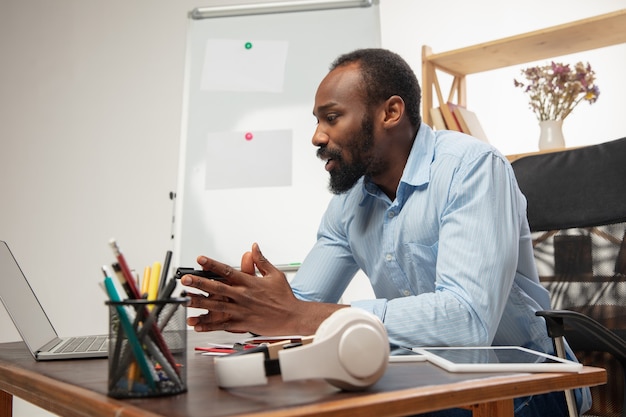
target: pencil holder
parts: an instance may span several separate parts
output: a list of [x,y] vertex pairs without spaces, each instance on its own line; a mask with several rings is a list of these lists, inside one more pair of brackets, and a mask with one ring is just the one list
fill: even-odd
[[109,308],[109,350],[108,395],[117,398],[155,397],[182,393],[187,390],[186,372],[187,354],[186,297],[162,300],[154,300],[136,299],[120,301],[106,301]]

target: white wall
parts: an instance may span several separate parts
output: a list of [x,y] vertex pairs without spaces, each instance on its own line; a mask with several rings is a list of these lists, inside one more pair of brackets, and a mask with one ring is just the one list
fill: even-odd
[[[57,330],[63,334],[106,331],[105,298],[96,284],[101,280],[100,266],[113,260],[107,241],[115,236],[133,265],[147,265],[161,258],[170,246],[172,203],[167,196],[176,186],[187,14],[192,8],[216,3],[185,0],[86,1],[82,0],[0,0],[0,239],[8,241]],[[551,0],[528,0],[514,7],[497,0],[427,2],[411,0],[380,0],[383,46],[403,54],[421,79],[421,45],[426,44],[440,52],[624,8],[626,0]],[[506,154],[536,150],[539,129],[522,93],[511,85],[520,68],[509,68],[468,76],[468,106],[477,113],[490,140]],[[562,58],[568,62],[590,61],[596,72],[602,95],[593,107],[584,103],[565,121],[564,130],[568,146],[591,144],[626,136],[621,120],[626,81],[622,75],[626,62],[626,44]],[[0,342],[20,339],[4,310],[0,306]],[[15,417],[46,414],[16,399]],[[347,298],[369,294],[367,287],[355,286]],[[319,216],[316,212],[309,220],[317,223]]]

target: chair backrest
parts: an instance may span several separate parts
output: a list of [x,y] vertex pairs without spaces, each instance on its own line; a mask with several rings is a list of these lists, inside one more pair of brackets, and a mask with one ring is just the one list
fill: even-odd
[[528,202],[527,214],[533,237],[536,261],[540,276],[545,285],[551,289],[554,309],[573,309],[587,314],[598,305],[624,306],[626,302],[626,245],[624,241],[626,221],[626,137],[601,144],[557,152],[533,155],[518,159],[512,163],[518,183]]
[[[528,202],[527,214],[533,238],[536,263],[542,283],[551,293],[553,309],[573,310],[588,315],[626,340],[626,209],[626,137],[596,145],[520,158],[512,163],[520,188]],[[606,367],[611,381],[606,388],[594,389],[594,410],[600,415],[619,415],[624,395],[624,377],[621,366],[611,363],[612,358],[596,352],[593,339],[584,335],[568,334],[567,339],[581,361],[586,364]],[[607,398],[607,388],[612,398]]]

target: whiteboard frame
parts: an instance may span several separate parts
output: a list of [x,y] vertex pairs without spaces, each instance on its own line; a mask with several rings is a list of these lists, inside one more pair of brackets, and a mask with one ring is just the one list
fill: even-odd
[[224,6],[216,6],[197,8],[193,9],[188,16],[192,19],[200,19],[262,14],[275,13],[296,12],[357,7],[370,7],[372,4],[372,0],[298,0],[294,1],[273,2],[257,4],[240,4]]

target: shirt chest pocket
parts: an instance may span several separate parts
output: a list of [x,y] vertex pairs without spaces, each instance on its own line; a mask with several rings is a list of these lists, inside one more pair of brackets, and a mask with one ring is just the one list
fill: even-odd
[[433,292],[435,288],[436,268],[438,245],[438,241],[431,245],[424,245],[408,242],[401,245],[399,248],[398,258],[408,278],[414,285],[418,293],[429,292]]

